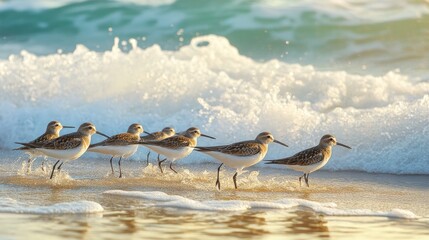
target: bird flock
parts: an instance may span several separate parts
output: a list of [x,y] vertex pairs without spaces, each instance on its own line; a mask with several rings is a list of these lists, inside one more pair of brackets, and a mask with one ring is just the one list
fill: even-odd
[[[82,123],[76,132],[60,136],[60,131],[64,128],[75,128],[71,126],[63,126],[59,121],[50,121],[47,126],[45,133],[30,142],[15,142],[23,146],[13,150],[23,150],[29,157],[27,166],[29,172],[32,162],[39,156],[51,157],[57,160],[53,166],[50,176],[51,180],[56,172],[60,171],[63,164],[69,161],[75,160],[82,156],[86,151],[98,153],[110,156],[110,163],[112,174],[114,175],[113,158],[119,158],[119,178],[122,178],[121,159],[131,157],[137,150],[139,146],[143,146],[157,153],[159,170],[163,173],[162,162],[170,161],[169,167],[173,172],[178,173],[173,167],[174,162],[187,156],[195,150],[208,155],[221,162],[217,170],[216,188],[220,190],[220,184],[219,173],[223,164],[236,170],[233,176],[234,185],[237,190],[237,175],[241,173],[243,169],[254,165],[263,160],[268,150],[268,145],[273,142],[288,147],[287,145],[275,139],[270,132],[262,132],[253,140],[239,142],[226,145],[214,146],[197,146],[198,137],[215,138],[202,133],[198,128],[192,127],[183,132],[177,133],[172,127],[167,127],[158,132],[147,133],[140,124],[136,123],[130,125],[127,132],[109,136],[96,130],[95,124],[89,123]],[[304,174],[299,179],[299,183],[303,177],[308,188],[309,186],[308,178],[309,174],[321,168],[329,161],[332,151],[332,146],[337,145],[351,149],[351,147],[338,142],[333,135],[328,134],[323,136],[317,146],[302,151],[292,156],[274,160],[265,160],[267,164],[281,164]],[[106,139],[100,142],[91,144],[91,138],[93,134],[103,135]],[[149,150],[146,161],[148,165],[150,154]],[[141,136],[142,132],[148,135]],[[159,156],[163,156],[162,161]]]

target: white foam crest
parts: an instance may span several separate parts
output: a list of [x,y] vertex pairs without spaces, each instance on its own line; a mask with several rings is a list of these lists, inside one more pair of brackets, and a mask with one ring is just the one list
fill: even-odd
[[66,202],[58,203],[50,205],[44,206],[37,205],[25,203],[16,200],[11,198],[0,197],[0,212],[5,213],[13,213],[36,214],[73,214],[92,213],[103,212],[104,210],[102,206],[98,203],[92,201],[88,201],[82,200],[83,201]]
[[[326,169],[347,169],[388,173],[429,173],[429,161],[421,156],[429,155],[429,83],[412,79],[395,71],[379,76],[361,76],[339,71],[320,71],[311,66],[284,63],[276,60],[261,63],[240,55],[238,51],[226,38],[211,35],[195,38],[186,46],[177,51],[166,51],[155,45],[141,50],[134,42],[132,51],[125,53],[120,50],[118,38],[110,52],[94,52],[79,44],[73,53],[37,56],[24,51],[19,55],[11,55],[8,60],[0,60],[0,147],[13,148],[16,141],[30,141],[43,132],[48,122],[54,119],[61,121],[65,125],[79,126],[83,122],[92,121],[99,130],[110,135],[126,131],[130,123],[139,122],[149,131],[158,131],[167,126],[175,127],[178,133],[192,126],[200,127],[203,133],[216,136],[217,140],[199,139],[199,145],[216,145],[252,139],[261,131],[270,131],[278,139],[290,145],[289,150],[272,143],[266,159],[289,156],[296,152],[317,144],[321,136],[327,133],[335,134],[338,141],[352,146],[353,150],[335,148],[333,156]],[[191,162],[214,161],[207,156],[193,153],[185,161]],[[145,159],[146,149],[135,154],[134,159]],[[93,142],[101,140],[99,136],[93,136]],[[63,135],[71,130],[63,129]]]
[[163,192],[155,191],[145,192],[137,191],[109,190],[102,193],[104,194],[125,197],[131,197],[155,201],[154,205],[161,207],[170,207],[184,209],[208,211],[243,211],[253,209],[288,209],[300,207],[304,207],[309,208],[316,212],[332,216],[374,216],[398,218],[415,219],[419,217],[410,211],[399,209],[394,209],[390,211],[374,211],[367,209],[339,209],[335,203],[323,203],[301,199],[288,198],[270,202],[266,201],[223,200],[199,201],[180,196],[167,194]]

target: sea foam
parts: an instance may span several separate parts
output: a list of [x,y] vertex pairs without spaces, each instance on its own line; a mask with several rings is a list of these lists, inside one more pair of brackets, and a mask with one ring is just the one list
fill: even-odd
[[[116,39],[111,51],[95,52],[79,44],[73,53],[37,56],[25,51],[0,62],[0,148],[13,149],[16,141],[29,141],[44,132],[47,122],[56,119],[67,125],[79,126],[83,122],[92,121],[99,130],[110,135],[126,131],[130,123],[139,122],[149,131],[158,131],[167,126],[175,127],[178,132],[192,126],[200,127],[203,133],[215,136],[217,140],[199,139],[199,146],[216,145],[251,139],[262,131],[271,131],[275,138],[289,144],[289,149],[272,143],[266,159],[289,156],[299,151],[317,144],[321,136],[327,133],[335,134],[338,141],[351,146],[352,150],[335,147],[332,159],[324,168],[332,170],[357,170],[361,171],[402,174],[429,174],[429,97],[429,82],[410,78],[395,70],[380,76],[356,75],[341,71],[321,71],[310,65],[290,64],[276,60],[258,62],[244,56],[224,37],[210,35],[193,38],[192,42],[176,51],[167,51],[156,45],[141,50],[134,38],[125,43],[130,49],[126,53],[119,48],[120,40]],[[198,153],[194,153],[180,162],[194,163],[216,160]],[[147,151],[139,151],[132,159],[144,159]],[[98,136],[93,136],[93,142],[101,140]],[[63,135],[70,130],[63,129]]]
[[92,213],[103,212],[104,210],[102,206],[98,203],[91,201],[84,201],[86,200],[71,202],[65,202],[44,206],[30,204],[21,202],[11,198],[0,197],[0,213],[14,213],[37,214],[73,214]]
[[243,211],[253,209],[288,209],[300,207],[304,207],[325,215],[334,216],[375,216],[397,218],[401,218],[414,219],[419,217],[409,210],[395,209],[388,211],[375,211],[367,209],[339,209],[335,203],[323,203],[301,199],[288,198],[270,202],[264,201],[223,200],[199,201],[180,196],[167,194],[163,192],[155,191],[148,192],[115,190],[104,191],[103,194],[144,199],[154,201],[153,205],[160,207],[170,207],[184,209],[207,211]]

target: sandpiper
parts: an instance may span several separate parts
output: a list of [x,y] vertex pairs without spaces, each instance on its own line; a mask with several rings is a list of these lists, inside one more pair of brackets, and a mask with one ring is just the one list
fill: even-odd
[[190,127],[192,128],[187,129],[185,135],[177,135],[158,141],[154,141],[138,142],[140,143],[161,155],[164,155],[166,158],[158,162],[158,165],[162,173],[163,172],[161,164],[167,160],[171,161],[170,164],[170,169],[176,173],[178,172],[172,168],[173,162],[189,155],[197,144],[197,138],[201,136],[213,139],[216,138],[201,133],[199,129],[195,127]]
[[[60,135],[60,131],[64,128],[75,128],[72,126],[63,126],[60,122],[56,121],[52,121],[48,123],[45,133],[40,136],[32,141],[31,141],[27,143],[34,144],[40,144],[59,137]],[[27,172],[31,171],[31,166],[33,162],[37,157],[45,155],[41,152],[36,150],[36,149],[24,146],[13,150],[21,150],[25,152],[25,153],[29,155],[29,157],[27,165]]]
[[56,165],[61,161],[63,162],[58,166],[58,171],[60,171],[62,164],[65,162],[77,159],[86,152],[90,144],[91,136],[96,133],[103,136],[108,138],[110,137],[96,130],[95,126],[91,123],[83,123],[79,128],[77,132],[72,133],[64,135],[55,139],[42,143],[17,143],[36,150],[41,152],[46,156],[58,159],[54,165],[51,174],[50,179],[52,179]]
[[[150,134],[145,136],[141,136],[141,141],[159,141],[164,139],[175,135],[175,129],[171,127],[166,127],[162,129],[162,131],[150,133]],[[150,150],[147,155],[147,166],[149,162]],[[159,160],[159,153],[158,155],[158,162]]]
[[332,135],[328,134],[323,136],[320,140],[319,145],[305,150],[298,153],[290,157],[274,160],[265,160],[268,161],[266,164],[282,164],[296,171],[304,172],[303,176],[299,177],[300,187],[301,183],[302,177],[304,177],[307,187],[309,187],[308,178],[309,174],[323,167],[329,160],[331,156],[332,150],[332,146],[337,145],[347,148],[351,149],[351,147],[341,143],[337,142],[336,138]]
[[88,151],[93,152],[101,153],[102,154],[111,155],[110,162],[111,170],[113,176],[114,172],[112,161],[114,157],[120,157],[118,162],[119,168],[119,178],[122,178],[121,163],[122,158],[127,158],[131,156],[136,152],[138,148],[138,144],[134,144],[130,145],[131,142],[140,141],[140,134],[143,132],[147,133],[140,124],[136,123],[130,125],[127,132],[115,135],[101,142],[95,144],[91,144],[88,149]]
[[217,178],[215,186],[220,190],[219,172],[223,164],[236,169],[236,172],[233,177],[234,185],[237,190],[236,176],[245,168],[253,165],[261,161],[265,156],[268,150],[268,143],[275,142],[282,145],[287,147],[287,145],[277,140],[275,140],[272,134],[268,132],[263,132],[257,135],[255,140],[246,141],[234,143],[229,145],[218,146],[204,147],[196,147],[197,151],[207,154],[222,162],[218,168],[217,173]]

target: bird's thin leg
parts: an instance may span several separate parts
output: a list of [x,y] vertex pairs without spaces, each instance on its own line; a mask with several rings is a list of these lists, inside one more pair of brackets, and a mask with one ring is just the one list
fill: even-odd
[[113,155],[110,160],[110,163],[112,175],[114,175],[114,172],[112,160],[113,160]]
[[50,174],[50,179],[54,178],[53,177],[54,171],[56,167],[56,166],[60,161],[61,160],[57,160],[57,161],[54,165],[52,169],[51,176]]
[[158,157],[158,165],[161,172],[162,174],[163,172],[163,170],[161,164],[168,159],[166,158],[160,161]]
[[305,174],[307,175],[303,175],[305,176],[305,181],[308,188],[309,186],[308,180],[309,174],[310,173]]
[[235,185],[235,189],[237,189],[236,176],[237,178],[238,172],[236,172],[233,177],[234,185]]
[[60,172],[61,170],[61,168],[64,162],[63,162],[58,166],[57,171]]
[[223,164],[223,163],[218,167],[217,174],[217,178],[215,186],[219,189],[217,190],[220,190],[220,183],[219,176],[220,170]]
[[147,154],[147,167],[149,163],[149,157],[151,152],[149,151]]
[[301,182],[303,176],[305,179],[305,172],[304,175],[299,177],[300,188],[302,185],[302,180]]
[[170,169],[176,173],[177,175],[177,171],[172,168],[173,161],[172,163],[171,161],[170,165]]
[[119,173],[119,178],[122,178],[121,164],[122,156],[121,156],[118,163],[119,167],[120,175]]

